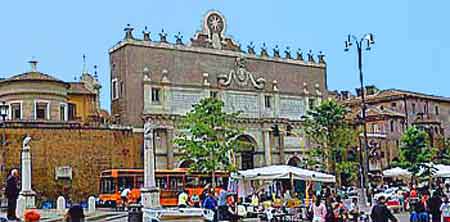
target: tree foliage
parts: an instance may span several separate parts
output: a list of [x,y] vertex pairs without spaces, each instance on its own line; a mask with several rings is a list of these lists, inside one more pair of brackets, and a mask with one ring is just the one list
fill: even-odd
[[357,139],[357,131],[352,128],[347,121],[348,110],[342,105],[333,100],[324,100],[317,106],[307,111],[306,115],[303,117],[305,134],[316,144],[309,153],[308,163],[325,165],[329,173],[335,173],[339,175],[342,173],[348,173],[352,178],[356,178],[358,172],[357,168],[358,164],[353,160],[349,160],[345,158],[347,151],[353,148]]
[[188,112],[181,122],[179,130],[180,134],[174,141],[181,152],[182,156],[182,160],[188,160],[194,162],[189,169],[196,172],[215,173],[213,172],[220,170],[233,171],[237,169],[232,162],[230,157],[236,150],[240,143],[236,138],[243,132],[236,125],[234,120],[238,117],[239,113],[227,113],[223,111],[224,103],[220,100],[213,98],[204,98],[199,103],[194,105],[192,110]]
[[432,164],[433,157],[436,155],[436,149],[431,148],[429,144],[429,138],[428,134],[424,131],[415,127],[408,127],[405,132],[401,138],[401,142],[399,158],[395,165],[407,169],[413,175],[413,179],[418,178],[423,180],[428,179],[436,172]]

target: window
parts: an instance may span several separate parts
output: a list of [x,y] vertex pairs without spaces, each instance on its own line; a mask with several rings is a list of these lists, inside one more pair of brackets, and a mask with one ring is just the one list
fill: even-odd
[[391,132],[394,132],[395,128],[395,124],[394,120],[391,120],[390,123],[390,128]]
[[241,153],[241,168],[242,170],[253,169],[254,167],[254,163],[253,152],[246,151]]
[[67,121],[67,104],[62,104],[64,103],[60,104],[60,111],[59,109],[60,116],[60,120],[63,121]]
[[314,107],[315,103],[315,99],[311,98],[309,98],[308,101],[308,108],[311,109]]
[[49,103],[45,102],[36,102],[35,105],[35,119],[41,120],[45,120],[48,119],[49,115],[48,114],[49,108],[48,110]]
[[439,107],[437,104],[435,107],[435,115],[439,115]]
[[380,107],[380,110],[384,110],[384,106],[382,104]]
[[22,110],[21,103],[12,103],[10,104],[11,114],[11,119],[13,120],[17,120],[22,119]]
[[428,114],[426,113],[428,113],[428,108],[427,104],[424,104],[424,113]]
[[151,95],[152,101],[151,99],[152,103],[160,103],[160,89],[158,88],[152,88]]
[[394,102],[395,103],[391,103],[391,107],[394,108],[396,107],[396,103]]
[[271,96],[266,95],[264,98],[266,99],[264,101],[265,107],[266,108],[270,109],[272,107],[271,100]]
[[76,104],[70,103],[68,105],[68,120],[75,120],[76,118]]
[[112,99],[117,99],[119,95],[118,94],[118,81],[117,79],[113,79],[112,82]]
[[218,98],[218,92],[216,91],[210,91],[210,97],[213,98]]
[[416,112],[416,104],[414,103],[412,103],[412,113],[415,114]]
[[124,94],[124,86],[123,81],[120,81],[120,89],[119,96],[123,96]]

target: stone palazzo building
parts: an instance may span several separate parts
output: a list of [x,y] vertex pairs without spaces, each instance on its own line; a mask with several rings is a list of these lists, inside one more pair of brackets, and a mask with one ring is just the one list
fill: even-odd
[[[375,173],[390,167],[394,159],[398,158],[402,135],[408,126],[415,126],[425,130],[429,135],[431,145],[438,148],[442,147],[442,139],[450,137],[450,98],[446,97],[427,94],[397,89],[392,89],[380,90],[373,86],[367,86],[365,92],[366,92],[367,106],[366,117],[370,152],[369,167],[370,171]],[[353,120],[358,127],[361,122],[360,111],[361,99],[359,90],[357,90],[357,96],[352,95],[347,91],[343,91],[337,94],[338,99],[352,110]]]
[[269,51],[264,43],[259,53],[255,52],[255,45],[249,45],[246,52],[242,51],[240,45],[233,39],[225,34],[227,24],[223,15],[216,11],[210,11],[204,16],[202,28],[188,43],[184,43],[181,34],[176,35],[174,43],[169,42],[163,30],[159,35],[159,40],[152,39],[148,31],[144,29],[142,39],[134,37],[131,26],[125,27],[125,38],[110,49],[112,116],[116,124],[127,125],[142,128],[144,121],[150,122],[156,128],[155,132],[156,168],[161,169],[169,169],[189,165],[179,161],[179,153],[171,141],[177,134],[176,130],[179,119],[204,97],[216,97],[224,101],[226,112],[242,111],[240,125],[246,131],[238,138],[253,143],[253,146],[237,154],[239,167],[245,169],[274,164],[285,164],[298,165],[302,159],[301,155],[311,144],[303,137],[301,117],[311,107],[327,96],[326,65],[322,54],[315,56],[310,52],[304,57],[301,51],[292,54],[288,47],[282,54],[277,46]]

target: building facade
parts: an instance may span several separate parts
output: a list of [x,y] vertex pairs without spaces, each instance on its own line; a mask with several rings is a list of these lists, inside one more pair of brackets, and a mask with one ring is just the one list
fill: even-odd
[[47,74],[37,71],[37,61],[31,61],[31,71],[0,80],[0,101],[5,102],[9,109],[7,120],[11,122],[70,122],[82,124],[88,124],[97,120],[100,116],[99,95],[101,86],[93,76],[87,72],[82,74],[79,82],[65,82]]
[[[415,126],[425,130],[429,135],[431,146],[439,148],[442,144],[442,139],[447,138],[450,134],[450,98],[396,89],[379,90],[373,86],[366,86],[367,114],[366,118],[368,133],[370,152],[370,165],[369,169],[372,171],[379,171],[389,167],[394,159],[398,158],[401,137],[408,126]],[[339,100],[349,107],[352,111],[355,124],[359,126],[361,122],[361,98],[358,90],[356,97],[345,91],[338,94]]]
[[173,168],[188,165],[179,161],[179,153],[172,144],[172,139],[177,135],[176,126],[180,118],[187,112],[202,98],[210,96],[220,98],[225,104],[225,112],[241,111],[240,125],[246,132],[239,138],[253,144],[252,148],[240,152],[237,156],[240,169],[245,169],[273,164],[285,164],[289,162],[294,165],[300,161],[302,152],[309,146],[309,142],[303,137],[301,129],[301,118],[307,110],[325,97],[327,92],[326,75],[326,65],[322,53],[316,58],[310,51],[304,60],[302,53],[298,52],[293,56],[288,48],[284,53],[280,53],[277,45],[270,54],[264,44],[259,54],[255,52],[255,46],[249,45],[246,52],[242,51],[238,43],[226,35],[226,21],[219,11],[209,11],[204,18],[201,30],[188,43],[184,43],[181,36],[177,34],[175,43],[168,42],[164,32],[159,33],[159,41],[153,40],[145,29],[142,39],[134,37],[132,27],[126,27],[124,39],[110,49],[111,77],[112,118],[119,124],[142,127],[144,121],[155,126],[156,167],[160,169]]

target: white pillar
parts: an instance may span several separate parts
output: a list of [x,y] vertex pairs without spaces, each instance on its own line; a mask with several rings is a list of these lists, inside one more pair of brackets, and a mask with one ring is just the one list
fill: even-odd
[[57,199],[56,208],[58,212],[64,212],[66,207],[66,202],[64,197],[63,196],[59,196]]
[[143,203],[144,208],[159,208],[160,206],[159,194],[159,190],[156,186],[155,177],[154,149],[154,140],[153,136],[154,130],[154,125],[150,121],[152,120],[146,120],[146,123],[144,125],[144,188],[141,189],[142,205]]
[[266,130],[268,131],[263,131],[264,142],[264,146],[265,164],[266,166],[270,166],[272,163],[271,145],[270,132],[272,131]]
[[31,141],[31,137],[27,136],[24,138],[23,143],[21,154],[21,159],[22,163],[21,170],[21,180],[22,188],[19,194],[19,195],[24,197],[25,199],[25,205],[26,209],[33,208],[35,208],[35,193],[31,188],[31,177],[32,179],[31,170],[31,155],[29,143]]
[[95,197],[91,196],[88,199],[88,213],[91,214],[95,212],[96,210],[96,201]]

